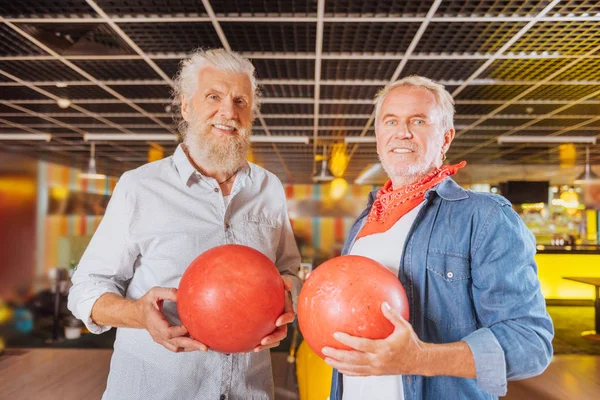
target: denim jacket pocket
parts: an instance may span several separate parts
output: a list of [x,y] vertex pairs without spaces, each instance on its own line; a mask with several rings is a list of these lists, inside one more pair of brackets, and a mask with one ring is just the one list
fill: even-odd
[[457,254],[429,251],[427,259],[427,272],[425,294],[425,314],[428,319],[435,323],[437,327],[453,330],[458,330],[474,326],[477,322],[472,302],[471,287],[472,283],[469,257]]

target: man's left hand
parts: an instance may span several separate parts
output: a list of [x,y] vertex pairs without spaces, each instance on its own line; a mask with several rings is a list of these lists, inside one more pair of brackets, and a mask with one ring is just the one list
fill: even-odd
[[352,336],[341,332],[336,332],[333,337],[343,344],[352,348],[354,350],[342,350],[326,347],[321,350],[326,356],[325,362],[347,376],[399,375],[417,374],[419,369],[423,366],[425,355],[425,344],[419,340],[412,327],[396,310],[390,309],[386,302],[382,306],[383,315],[394,325],[395,329],[393,333],[385,339],[375,340]]
[[290,293],[292,289],[293,283],[292,278],[286,276],[282,276],[284,284],[285,294],[284,313],[275,321],[276,329],[269,335],[262,339],[260,345],[254,348],[253,352],[258,352],[270,348],[277,347],[280,343],[287,335],[287,324],[291,323],[295,320],[295,315]]

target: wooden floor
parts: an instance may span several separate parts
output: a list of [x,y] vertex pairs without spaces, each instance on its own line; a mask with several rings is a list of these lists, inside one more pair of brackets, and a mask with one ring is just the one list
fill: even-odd
[[568,399],[581,400],[600,400],[600,356],[574,355],[556,355],[549,367],[542,375],[522,381],[509,382],[508,395],[503,399],[519,400],[523,399],[564,400]]
[[[111,350],[79,349],[8,349],[0,358],[0,397],[13,400],[46,399],[51,400],[100,399],[105,387],[109,366]],[[568,355],[559,355],[554,357],[550,366],[541,376],[518,382],[510,382],[507,399],[513,400],[538,399],[558,400],[569,399],[585,400],[600,399],[600,356]],[[273,353],[273,364],[276,386],[276,400],[298,399],[292,387],[294,387],[293,371],[286,362],[286,353]]]

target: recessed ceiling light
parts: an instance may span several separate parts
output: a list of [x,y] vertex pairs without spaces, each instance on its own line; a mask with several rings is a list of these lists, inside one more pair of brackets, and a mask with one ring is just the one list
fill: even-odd
[[61,108],[65,109],[69,107],[71,105],[71,101],[69,99],[59,98],[57,101],[57,105]]
[[68,84],[65,82],[58,82],[54,85],[56,85],[56,87],[63,88],[68,87]]

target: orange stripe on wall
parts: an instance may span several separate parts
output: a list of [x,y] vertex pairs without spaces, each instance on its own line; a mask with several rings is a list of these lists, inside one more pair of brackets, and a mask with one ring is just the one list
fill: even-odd
[[336,218],[334,222],[334,230],[335,240],[338,241],[342,241],[345,239],[344,236],[344,230],[343,219],[341,218]]

